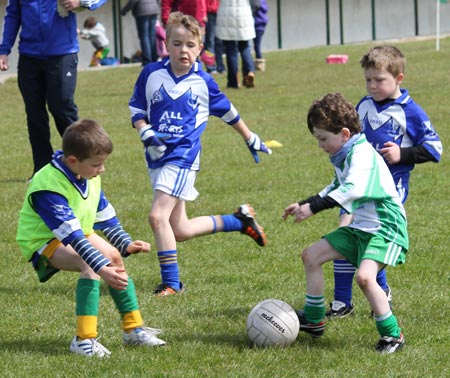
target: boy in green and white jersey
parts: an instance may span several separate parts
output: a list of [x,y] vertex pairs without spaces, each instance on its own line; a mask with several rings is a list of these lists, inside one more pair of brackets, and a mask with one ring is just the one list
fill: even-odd
[[405,212],[388,167],[381,157],[361,133],[361,127],[358,115],[354,107],[340,94],[328,94],[321,99],[313,102],[309,110],[307,120],[309,130],[317,140],[320,148],[330,155],[330,160],[336,170],[333,182],[316,195],[286,207],[283,216],[284,220],[291,214],[297,223],[302,221],[322,210],[339,206],[354,217],[352,223],[327,234],[320,241],[302,251],[302,258],[306,275],[306,302],[303,310],[298,312],[300,323],[300,330],[310,333],[313,337],[319,337],[323,335],[325,327],[324,319],[326,311],[324,293],[324,280],[322,266],[326,262],[344,258],[357,267],[357,282],[371,305],[375,318],[377,329],[381,337],[375,349],[382,353],[392,353],[404,346],[404,338],[396,318],[391,310],[385,293],[376,281],[376,274],[387,265],[393,266],[404,263],[409,245]]

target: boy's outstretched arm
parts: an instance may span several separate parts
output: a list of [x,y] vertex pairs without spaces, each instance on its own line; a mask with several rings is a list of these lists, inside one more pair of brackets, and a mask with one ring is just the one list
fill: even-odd
[[272,151],[264,143],[257,134],[251,132],[243,120],[239,119],[240,120],[231,126],[242,136],[248,147],[255,161],[255,163],[259,163],[259,157],[257,153],[258,151],[263,153],[272,154]]

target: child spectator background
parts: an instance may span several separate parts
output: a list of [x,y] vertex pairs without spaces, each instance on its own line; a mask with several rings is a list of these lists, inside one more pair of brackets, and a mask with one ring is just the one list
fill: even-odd
[[268,12],[269,8],[266,0],[251,0],[252,11],[254,19],[255,25],[255,33],[256,35],[253,41],[254,50],[255,54],[255,62],[254,60],[256,70],[264,72],[265,70],[265,60],[263,57],[261,48],[262,40],[265,30],[269,20]]
[[[94,120],[80,120],[68,127],[64,133],[62,150],[55,153],[53,160],[34,175],[29,185],[19,216],[17,235],[17,241],[24,258],[32,264],[38,276],[40,282],[45,282],[60,270],[80,273],[76,289],[76,304],[77,332],[70,345],[71,352],[88,356],[106,357],[110,355],[110,351],[97,341],[97,323],[100,295],[100,277],[104,280],[121,317],[124,345],[158,346],[166,343],[155,336],[162,331],[144,327],[138,304],[133,281],[126,272],[122,257],[141,252],[149,252],[150,244],[139,240],[133,241],[130,236],[122,227],[112,207],[101,188],[101,175],[105,169],[104,165],[113,148],[112,142],[103,128]],[[96,234],[94,230],[102,231],[107,240]],[[48,313],[49,317],[58,315]]]
[[164,28],[159,20],[157,20],[156,23],[156,46],[157,54],[159,58],[164,58],[168,56],[168,54],[166,46],[166,32]]
[[[219,0],[206,0],[207,12],[207,21],[205,31],[204,46],[204,50],[201,56],[201,58],[206,67],[208,73],[216,74],[217,73],[223,73],[225,70],[223,59],[223,45],[222,41],[217,38],[216,34],[217,12],[220,2]],[[208,54],[213,57],[209,62],[204,59],[204,54]]]
[[314,101],[309,110],[307,117],[308,129],[318,142],[318,147],[328,154],[334,167],[335,175],[331,183],[316,195],[292,204],[285,208],[283,218],[293,215],[295,223],[301,222],[323,210],[338,206],[354,216],[350,225],[340,227],[324,236],[321,240],[303,250],[302,257],[306,278],[306,290],[304,310],[298,312],[300,323],[300,330],[308,333],[315,337],[321,337],[325,329],[324,319],[326,312],[324,292],[324,277],[322,265],[326,262],[344,258],[357,268],[357,282],[371,306],[380,338],[375,348],[380,353],[392,353],[402,348],[405,342],[401,328],[389,305],[388,299],[376,280],[377,273],[388,265],[393,266],[404,263],[409,245],[405,212],[398,194],[391,174],[383,159],[361,133],[361,127],[358,114],[353,106],[340,94],[329,94],[318,100]]
[[149,216],[149,222],[153,231],[158,251],[162,282],[153,290],[156,295],[162,297],[182,292],[185,288],[180,280],[177,258],[177,242],[184,241],[200,236],[221,232],[237,231],[248,235],[261,246],[266,246],[266,236],[264,231],[255,220],[255,212],[250,205],[242,205],[234,213],[226,215],[204,216],[189,219],[186,213],[186,201],[194,201],[199,194],[194,186],[197,172],[200,168],[201,136],[205,130],[210,114],[218,117],[241,135],[256,162],[260,161],[257,152],[272,153],[255,133],[251,132],[227,97],[222,93],[212,76],[202,70],[202,64],[198,61],[198,57],[203,48],[201,27],[194,17],[173,11],[168,21],[166,29],[169,57],[160,62],[149,64],[141,72],[136,82],[129,104],[132,124],[136,129],[144,146],[146,162],[153,190],[153,196]]
[[[372,48],[362,57],[360,64],[364,71],[365,82],[368,95],[361,99],[356,108],[358,112],[362,127],[367,139],[384,158],[392,175],[401,200],[405,203],[409,193],[409,183],[410,175],[415,165],[427,162],[439,162],[443,148],[439,137],[426,113],[411,97],[407,89],[400,88],[405,76],[406,58],[396,46],[377,46]],[[344,317],[354,312],[354,307],[352,301],[352,286],[355,268],[352,264],[345,260],[336,260],[334,264],[334,276],[335,282],[334,297],[327,315],[335,318]],[[390,302],[392,301],[392,291],[387,282],[386,271],[382,270],[377,277],[377,282],[383,289]],[[344,213],[341,217],[341,225],[347,225],[351,220],[351,215]]]
[[107,58],[110,50],[109,45],[109,41],[106,35],[106,31],[104,26],[98,21],[96,17],[91,16],[84,21],[83,28],[80,32],[80,38],[91,41],[92,44],[95,50],[90,63],[90,67],[100,66],[103,59]]

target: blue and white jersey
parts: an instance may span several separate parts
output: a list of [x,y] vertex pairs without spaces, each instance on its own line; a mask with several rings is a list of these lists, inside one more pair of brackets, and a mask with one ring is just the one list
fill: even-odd
[[[373,146],[378,151],[382,148],[387,141],[394,142],[403,148],[423,146],[436,162],[439,162],[442,152],[442,144],[428,117],[422,108],[412,100],[406,89],[401,89],[402,95],[396,99],[381,105],[374,101],[371,96],[364,97],[358,104],[356,108],[358,112],[362,127],[367,139]],[[414,167],[414,163],[404,163],[388,165],[394,180],[395,184],[408,190],[409,182],[410,172]]]
[[199,62],[194,63],[189,73],[177,78],[171,71],[169,58],[162,61],[148,64],[143,69],[136,82],[133,94],[129,102],[132,122],[142,119],[151,125],[153,130],[168,135],[163,141],[167,147],[164,156],[157,160],[151,160],[150,156],[146,153],[147,166],[152,169],[159,168],[169,163],[180,167],[195,170],[200,170],[201,136],[205,129],[210,115],[220,118],[231,126],[240,120],[239,113],[226,96],[220,90],[214,79],[208,74],[203,71]]

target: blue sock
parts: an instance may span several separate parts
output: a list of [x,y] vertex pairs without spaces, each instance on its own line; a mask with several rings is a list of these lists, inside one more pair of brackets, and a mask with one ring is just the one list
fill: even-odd
[[378,273],[376,278],[377,282],[382,289],[384,290],[388,289],[387,278],[385,269],[384,269],[379,272]]
[[335,285],[334,290],[334,300],[340,301],[344,303],[349,307],[352,303],[352,291],[353,279],[356,269],[353,265],[346,260],[334,260],[334,281]]
[[232,214],[228,214],[230,215],[221,215],[223,222],[223,232],[227,232],[240,231],[242,230],[242,222],[236,217]]
[[177,250],[169,250],[167,251],[159,251],[158,256],[160,267],[162,282],[163,283],[171,287],[176,290],[179,290],[181,286],[180,284],[178,264],[177,261]]

